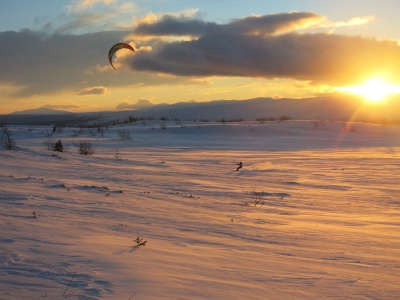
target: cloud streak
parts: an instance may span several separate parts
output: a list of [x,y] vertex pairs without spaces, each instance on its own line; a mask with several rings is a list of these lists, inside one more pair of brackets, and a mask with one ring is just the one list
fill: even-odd
[[71,5],[67,5],[66,7],[68,11],[69,12],[74,13],[81,12],[90,8],[98,4],[103,4],[108,5],[116,2],[118,0],[80,0],[76,1],[73,1],[75,2]]
[[89,87],[82,90],[77,93],[79,95],[106,95],[107,93],[108,92],[106,87],[101,86],[98,86],[94,87]]
[[[292,78],[330,84],[342,84],[363,79],[365,76],[383,73],[390,75],[396,74],[400,66],[400,48],[395,42],[363,37],[321,33],[307,33],[303,31],[309,28],[326,27],[322,22],[325,18],[314,13],[292,13],[250,17],[234,20],[227,24],[205,22],[201,20],[166,16],[156,22],[138,25],[134,32],[138,39],[148,36],[153,36],[153,51],[140,51],[136,56],[129,59],[130,67],[135,70],[163,73],[180,76],[229,76],[279,78]],[[339,26],[364,24],[372,19],[368,18],[356,18],[344,23],[336,23],[331,26]],[[190,40],[168,42],[162,41],[164,36],[193,36]]]

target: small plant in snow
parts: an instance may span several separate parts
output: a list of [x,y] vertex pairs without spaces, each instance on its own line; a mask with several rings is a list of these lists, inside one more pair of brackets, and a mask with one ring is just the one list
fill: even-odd
[[44,144],[46,147],[48,151],[50,151],[54,150],[55,143],[55,139],[52,136],[53,133],[52,132],[48,132],[46,133],[47,137],[44,142]]
[[291,117],[290,117],[286,115],[282,115],[279,119],[279,121],[286,121],[291,120]]
[[321,120],[315,120],[311,123],[313,124],[313,128],[318,129],[316,128],[324,127],[324,122]]
[[343,131],[348,132],[353,132],[353,133],[357,131],[357,130],[354,124],[350,123],[343,123]]
[[63,152],[64,148],[63,147],[62,141],[60,140],[58,140],[54,145],[53,151],[58,152]]
[[123,129],[122,130],[118,130],[117,132],[119,136],[121,139],[122,140],[131,140],[132,138],[129,130]]
[[186,125],[184,124],[183,123],[181,120],[177,119],[175,119],[176,125],[179,125],[182,129],[186,128]]
[[146,240],[142,239],[139,237],[138,237],[132,241],[134,241],[134,248],[139,248],[141,246],[145,246],[147,242]]
[[75,273],[71,279],[64,292],[63,295],[64,298],[70,298],[73,294],[74,292],[72,291],[68,293],[67,292],[71,284],[75,277],[77,272],[75,272]]
[[1,140],[2,140],[7,150],[12,150],[16,144],[15,140],[12,138],[13,134],[5,124],[4,126],[3,124],[2,129],[3,136]]
[[105,131],[105,130],[103,126],[98,125],[96,128],[97,128],[97,132],[100,133],[103,138]]
[[116,149],[115,158],[119,160],[120,159],[120,155],[119,150],[118,148],[114,148]]
[[63,133],[64,127],[66,127],[62,124],[55,124],[53,127],[53,128],[52,132],[55,133]]
[[91,136],[96,136],[96,131],[93,130],[89,128],[88,131]]
[[82,141],[78,144],[79,152],[82,155],[92,155],[94,152],[92,145],[90,142]]
[[79,130],[74,130],[72,133],[72,137],[77,137],[81,135],[84,135],[86,130],[84,130],[86,129],[81,127]]
[[252,189],[250,190],[244,191],[246,198],[243,202],[243,205],[248,206],[252,203],[255,208],[259,204],[261,208],[265,203],[264,198],[264,194],[265,193],[256,191],[256,189]]

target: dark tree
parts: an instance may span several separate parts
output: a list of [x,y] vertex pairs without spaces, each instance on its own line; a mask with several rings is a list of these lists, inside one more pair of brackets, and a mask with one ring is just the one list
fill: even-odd
[[58,140],[54,145],[54,151],[59,152],[63,152],[63,145],[61,140]]

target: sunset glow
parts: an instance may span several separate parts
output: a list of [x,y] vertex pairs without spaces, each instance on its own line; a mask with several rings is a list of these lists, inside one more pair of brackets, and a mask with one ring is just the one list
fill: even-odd
[[[25,5],[31,5],[29,0],[0,1],[0,10],[6,12],[0,19],[0,37],[2,64],[0,75],[0,115],[27,110],[43,108],[76,112],[135,110],[143,99],[154,105],[195,101],[206,102],[217,100],[242,100],[258,98],[290,99],[306,99],[341,92],[345,99],[349,93],[361,95],[368,101],[377,102],[400,89],[376,79],[362,85],[363,81],[377,76],[393,81],[399,78],[400,62],[400,49],[398,31],[400,19],[390,0],[384,5],[377,1],[343,0],[333,1],[272,1],[255,0],[246,2],[235,0],[202,1],[77,0],[39,1],[29,10],[20,10]],[[119,43],[126,43],[132,46],[135,52],[122,49],[111,58],[116,71],[109,63],[108,54],[111,47]],[[20,45],[29,45],[30,51],[15,51]]]
[[338,90],[363,96],[367,101],[374,102],[378,102],[384,99],[388,96],[392,94],[400,93],[400,86],[395,85],[387,83],[383,79],[379,78],[373,78],[358,86],[344,87],[338,88]]

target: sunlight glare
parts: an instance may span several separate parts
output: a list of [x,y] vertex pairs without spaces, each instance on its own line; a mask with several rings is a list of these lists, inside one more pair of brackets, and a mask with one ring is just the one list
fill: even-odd
[[342,87],[338,89],[338,90],[355,94],[361,95],[367,100],[371,102],[378,102],[382,100],[389,95],[393,94],[400,93],[400,86],[393,85],[386,82],[380,78],[373,78],[360,85],[356,86],[348,87]]

